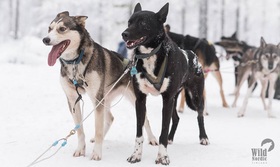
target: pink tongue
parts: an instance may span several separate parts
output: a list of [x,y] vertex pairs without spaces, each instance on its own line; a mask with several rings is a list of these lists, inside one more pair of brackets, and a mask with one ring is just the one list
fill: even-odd
[[57,59],[60,55],[60,48],[61,44],[59,44],[54,46],[53,45],[52,49],[49,54],[48,59],[48,64],[49,66],[53,66],[56,62]]

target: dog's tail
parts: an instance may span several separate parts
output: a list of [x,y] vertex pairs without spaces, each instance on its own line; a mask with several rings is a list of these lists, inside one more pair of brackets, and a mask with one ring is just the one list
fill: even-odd
[[185,97],[186,95],[185,99],[186,103],[188,106],[189,107],[193,110],[196,111],[197,109],[195,105],[193,103],[191,95],[189,91],[185,88],[184,90],[185,92]]

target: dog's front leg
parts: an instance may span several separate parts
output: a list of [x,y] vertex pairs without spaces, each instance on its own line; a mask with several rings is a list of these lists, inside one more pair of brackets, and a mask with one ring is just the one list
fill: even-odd
[[169,165],[170,161],[169,157],[167,153],[168,136],[169,128],[171,117],[172,114],[175,101],[175,98],[168,95],[163,95],[163,100],[162,119],[162,127],[161,134],[159,140],[159,148],[158,155],[155,161],[156,164]]
[[254,78],[253,77],[249,84],[249,87],[247,91],[246,95],[244,99],[243,104],[238,113],[238,117],[243,117],[245,113],[248,102],[248,100],[252,93],[254,86],[256,82],[256,79]]
[[146,111],[146,94],[139,92],[135,104],[136,102],[136,108],[137,126],[137,131],[136,135],[135,146],[133,154],[127,159],[128,162],[133,163],[139,162],[141,161],[143,144],[144,139],[143,134],[143,127],[145,119]]
[[262,80],[261,81],[262,88],[261,91],[261,98],[263,103],[264,109],[265,110],[267,110],[267,106],[265,101],[265,97],[268,84],[268,80],[264,79]]
[[82,116],[80,108],[80,102],[79,102],[75,105],[75,102],[74,97],[73,99],[69,98],[68,101],[69,106],[70,110],[70,111],[74,109],[73,108],[74,104],[75,106],[75,110],[74,112],[72,111],[71,113],[74,120],[75,125],[80,125],[79,129],[77,129],[78,141],[78,146],[76,150],[73,155],[74,157],[85,156],[86,143],[85,142],[85,137],[83,125],[81,124],[82,118]]
[[[69,102],[69,106],[71,110],[71,106],[75,105],[75,112],[73,112],[71,113],[74,120],[75,125],[80,125],[80,126],[77,130],[78,142],[78,146],[76,150],[73,155],[74,157],[85,156],[85,146],[86,148],[85,140],[85,136],[84,131],[82,123],[81,125],[82,117],[80,108],[80,104],[79,101],[76,105],[73,103]],[[73,105],[70,105],[71,104]]]
[[[95,142],[93,152],[91,156],[91,159],[94,160],[101,160],[102,156],[102,147],[104,136],[104,115],[105,109],[103,105],[101,104],[98,106],[96,106],[95,115]],[[102,100],[103,96],[98,97],[97,95],[97,99],[96,104],[97,104]],[[101,103],[105,104],[105,100]]]
[[240,71],[240,73],[238,73],[239,78],[238,79],[237,84],[235,88],[235,97],[234,101],[232,105],[232,107],[236,107],[237,101],[239,97],[240,93],[240,91],[241,87],[246,80],[249,76],[250,73],[249,72],[245,72],[243,75]]
[[269,79],[270,86],[269,87],[269,101],[267,109],[269,119],[270,118],[275,118],[274,114],[273,116],[271,109],[272,111],[272,103],[275,92],[275,84],[278,77],[278,75],[273,73],[273,75],[272,73]]
[[64,91],[67,97],[69,108],[71,114],[73,118],[75,125],[79,125],[81,126],[77,129],[78,143],[77,149],[75,151],[73,155],[75,157],[81,156],[85,156],[85,146],[86,148],[85,140],[85,136],[83,128],[83,125],[81,124],[82,118],[80,107],[80,103],[75,104],[76,99],[77,101],[78,96],[77,92],[75,90],[74,86],[70,84],[68,80],[63,78],[61,78],[61,84]]

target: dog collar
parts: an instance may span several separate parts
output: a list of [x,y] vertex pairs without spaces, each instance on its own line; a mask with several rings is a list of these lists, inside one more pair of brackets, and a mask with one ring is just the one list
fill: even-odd
[[62,58],[59,59],[62,60],[64,63],[69,64],[79,64],[81,61],[84,55],[84,49],[82,49],[78,57],[72,60],[66,60]]
[[137,54],[134,56],[138,59],[142,59],[151,57],[153,55],[158,52],[161,47],[162,43],[160,43],[156,48],[149,53],[145,54],[144,53],[138,54]]

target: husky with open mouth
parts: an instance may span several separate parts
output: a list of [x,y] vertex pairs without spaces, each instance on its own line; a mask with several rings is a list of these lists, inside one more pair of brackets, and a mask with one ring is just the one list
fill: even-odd
[[[134,12],[128,22],[128,27],[122,34],[123,38],[126,43],[128,48],[134,49],[134,55],[133,81],[136,98],[136,105],[137,127],[135,146],[134,152],[127,160],[131,163],[135,163],[141,161],[142,156],[143,140],[144,140],[142,130],[144,123],[146,112],[146,99],[148,94],[157,95],[161,95],[163,100],[162,117],[162,128],[159,140],[159,149],[155,163],[159,164],[168,165],[170,162],[167,152],[167,148],[168,140],[173,140],[174,135],[179,121],[179,118],[176,109],[177,98],[183,87],[187,96],[186,101],[187,105],[193,110],[198,112],[199,137],[201,145],[208,145],[209,143],[205,130],[203,113],[204,107],[204,99],[203,95],[204,87],[204,73],[196,55],[190,51],[182,51],[165,33],[163,25],[166,20],[168,12],[168,3],[165,5],[156,13],[149,11],[142,11],[140,3],[135,6]],[[172,126],[169,134],[169,127],[171,118],[172,116]]]
[[[85,136],[83,128],[81,110],[79,101],[82,93],[87,93],[91,100],[93,105],[97,107],[95,111],[95,137],[94,139],[95,143],[91,159],[96,160],[100,160],[102,156],[102,146],[103,140],[113,121],[113,117],[110,111],[110,104],[115,97],[125,92],[125,94],[134,106],[136,97],[135,96],[133,86],[132,84],[128,84],[132,76],[123,72],[128,68],[127,66],[129,61],[113,51],[109,51],[93,41],[85,28],[85,24],[86,16],[69,16],[69,12],[66,11],[58,14],[54,20],[50,24],[47,37],[43,39],[43,43],[52,47],[48,57],[48,62],[49,66],[54,66],[57,60],[59,59],[61,66],[61,72],[60,79],[62,87],[67,97],[69,108],[74,120],[74,122],[79,128],[77,129],[78,139],[78,146],[74,154],[75,157],[80,156],[85,156]],[[150,143],[154,145],[157,144],[155,138],[150,129],[149,123],[145,120],[145,125]],[[102,105],[98,105],[102,100]],[[116,83],[117,79],[120,81]],[[119,80],[122,75],[123,77]]]

